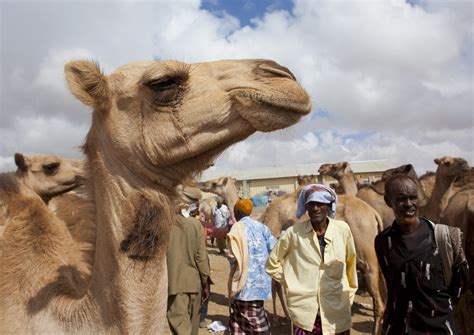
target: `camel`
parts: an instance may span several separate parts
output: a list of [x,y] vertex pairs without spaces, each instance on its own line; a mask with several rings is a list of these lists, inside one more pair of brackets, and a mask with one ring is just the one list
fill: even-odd
[[[383,222],[378,213],[370,206],[362,200],[354,196],[340,195],[335,219],[346,221],[350,226],[354,239],[357,255],[357,267],[363,274],[367,284],[368,293],[373,297],[374,319],[374,333],[379,333],[381,329],[381,320],[385,307],[384,299],[385,293],[385,286],[379,266],[374,247],[374,241],[375,237],[383,228]],[[280,197],[276,199],[269,204],[266,211],[262,217],[262,222],[268,226],[274,236],[279,237],[281,232],[294,223],[309,219],[306,215],[299,219],[295,217],[298,196],[300,189],[296,191]],[[282,304],[285,311],[284,298]],[[278,294],[278,288],[276,290]]]
[[458,192],[451,196],[446,207],[440,217],[440,223],[460,228],[463,233],[463,246],[470,270],[471,285],[470,289],[461,297],[456,309],[457,322],[462,334],[470,334],[474,333],[474,324],[472,317],[474,310],[474,177],[473,169],[470,173],[463,176],[454,182],[451,188],[456,188]]
[[337,180],[342,187],[344,194],[352,196],[356,195],[358,191],[357,180],[348,162],[340,162],[333,164],[325,164],[321,165],[318,171],[320,175],[328,175],[332,177]]
[[433,192],[436,180],[436,173],[434,172],[429,171],[419,177],[419,181],[424,192],[428,199],[429,198],[430,198]]
[[463,173],[457,176],[456,177],[451,184],[448,189],[444,194],[441,200],[440,207],[442,211],[441,216],[446,209],[448,204],[450,200],[454,195],[462,190],[471,189],[469,188],[474,188],[474,169],[472,166],[471,169],[465,173]]
[[36,193],[46,202],[55,196],[69,191],[82,185],[84,181],[84,176],[83,161],[75,159],[66,159],[51,155],[39,154],[33,155],[28,157],[20,153],[15,153],[15,161],[17,168],[15,175],[21,183],[31,190]]
[[297,178],[297,184],[300,186],[308,185],[309,184],[318,182],[317,178],[318,177],[312,174],[310,175],[298,175]]
[[456,157],[445,156],[443,157],[434,159],[434,161],[437,165],[435,184],[431,196],[426,204],[422,206],[420,206],[419,215],[433,221],[437,222],[442,211],[441,205],[443,196],[448,189],[455,178],[460,175],[467,173],[470,169],[467,161],[462,158]]
[[234,207],[239,199],[238,191],[236,185],[236,179],[232,177],[222,177],[217,179],[209,180],[200,184],[199,186],[202,191],[216,194],[222,197],[226,202],[232,217],[233,222],[236,222],[234,211]]
[[174,204],[177,197],[176,186],[183,180],[194,177],[213,162],[226,148],[258,131],[268,132],[293,125],[312,110],[310,98],[289,70],[273,61],[263,60],[233,60],[191,64],[174,61],[152,61],[134,62],[121,66],[109,75],[103,74],[96,62],[77,60],[65,64],[66,81],[71,92],[79,101],[93,109],[91,127],[82,146],[86,159],[87,186],[95,212],[96,237],[94,243],[95,250],[90,278],[84,275],[88,270],[79,247],[62,221],[37,197],[23,195],[8,183],[2,184],[2,192],[11,194],[6,202],[9,212],[18,212],[4,233],[0,279],[0,333],[47,333],[162,334],[166,320],[167,280],[165,257],[169,226],[174,223]]
[[[20,153],[16,153],[14,157],[17,169],[13,175],[24,194],[38,194],[44,202],[48,202],[52,198],[56,196],[69,191],[82,185],[84,181],[82,165],[82,160],[66,159],[50,155],[39,154],[28,157]],[[3,219],[0,222],[0,236],[2,236],[7,222],[3,213],[4,209],[0,215]],[[0,199],[0,207],[1,205],[1,197]]]

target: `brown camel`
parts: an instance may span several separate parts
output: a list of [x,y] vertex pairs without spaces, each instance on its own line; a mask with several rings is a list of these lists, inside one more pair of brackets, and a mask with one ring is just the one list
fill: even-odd
[[474,179],[474,175],[471,169],[470,173],[459,178],[452,184],[459,190],[450,199],[446,207],[440,217],[440,223],[460,228],[463,233],[463,246],[470,270],[471,286],[471,290],[463,294],[456,309],[457,322],[462,334],[474,334],[474,321],[472,317],[474,310]]
[[50,155],[38,154],[27,157],[20,153],[16,153],[14,157],[17,168],[15,174],[19,181],[28,188],[39,195],[46,203],[53,197],[76,188],[82,185],[84,177],[83,161],[81,160],[60,158],[60,157]]
[[[39,154],[28,157],[16,152],[15,157],[15,162],[17,166],[17,170],[14,174],[17,183],[21,185],[21,189],[24,194],[37,194],[47,203],[51,198],[83,185],[83,175],[82,160],[65,159],[50,155]],[[1,237],[8,221],[5,217],[6,213],[5,206],[0,212],[0,227],[0,235]],[[1,206],[1,197],[0,199],[0,208]]]
[[325,164],[321,165],[318,171],[320,175],[328,175],[332,177],[337,180],[342,187],[345,195],[355,196],[358,193],[357,180],[348,162],[339,162],[334,164]]
[[[375,237],[382,228],[383,223],[378,213],[370,206],[362,200],[354,196],[340,195],[335,219],[346,221],[350,226],[354,239],[357,255],[357,267],[363,274],[367,284],[368,293],[373,297],[374,319],[374,333],[379,333],[381,329],[381,319],[385,306],[383,298],[385,294],[385,285],[380,270],[376,256],[374,246],[374,241]],[[266,211],[262,217],[262,222],[268,226],[274,236],[280,236],[281,231],[293,224],[308,219],[307,215],[298,220],[295,215],[299,190],[277,198],[269,204]]]
[[299,186],[302,186],[307,185],[313,183],[318,183],[317,176],[316,176],[312,174],[310,175],[298,175],[297,178],[297,182]]
[[202,191],[216,194],[222,197],[225,201],[230,211],[233,222],[236,222],[234,211],[234,207],[239,199],[238,192],[236,185],[236,179],[232,177],[223,177],[216,179],[207,181],[200,184],[199,186]]
[[436,180],[436,173],[431,171],[429,171],[419,177],[419,181],[424,192],[428,199],[429,198],[430,198],[433,192]]
[[451,199],[454,195],[463,190],[474,188],[474,169],[473,167],[468,171],[460,175],[455,178],[448,189],[444,194],[442,198],[440,206],[442,210],[442,215]]
[[95,251],[90,280],[84,275],[88,270],[81,251],[66,227],[40,199],[23,195],[14,188],[4,186],[9,192],[8,210],[19,213],[5,232],[0,271],[0,333],[120,333],[161,334],[166,321],[167,281],[165,256],[169,225],[174,223],[173,204],[177,196],[176,187],[182,180],[193,177],[207,167],[227,147],[246,138],[256,131],[271,131],[292,125],[311,110],[310,98],[297,82],[290,71],[274,62],[265,60],[233,60],[216,62],[189,64],[173,61],[134,62],[123,66],[107,76],[101,72],[98,65],[89,61],[73,61],[65,65],[66,80],[73,95],[93,110],[91,128],[82,147],[87,159],[88,189],[96,212],[95,223],[96,228]]
[[465,159],[457,157],[444,156],[433,161],[438,165],[436,172],[436,179],[432,194],[427,203],[420,207],[419,215],[427,218],[432,221],[437,222],[442,210],[441,205],[443,196],[448,189],[455,178],[470,171],[470,167]]

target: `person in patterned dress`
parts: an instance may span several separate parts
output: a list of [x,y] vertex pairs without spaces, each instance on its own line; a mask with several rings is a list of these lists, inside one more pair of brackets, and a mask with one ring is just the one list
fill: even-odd
[[230,313],[229,327],[231,334],[271,334],[269,321],[264,308],[264,300],[271,300],[271,277],[265,273],[265,266],[268,256],[276,241],[268,228],[261,223],[250,218],[253,207],[250,199],[240,199],[234,207],[234,213],[238,222],[233,225],[227,237],[227,243],[230,256],[231,270],[229,278],[229,291]]

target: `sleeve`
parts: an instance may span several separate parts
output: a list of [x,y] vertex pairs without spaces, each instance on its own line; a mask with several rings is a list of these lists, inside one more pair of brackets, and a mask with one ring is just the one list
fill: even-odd
[[383,274],[385,274],[386,265],[384,259],[382,243],[383,243],[382,238],[380,234],[378,234],[375,239],[374,242],[374,246],[378,262]]
[[195,262],[197,266],[200,276],[202,285],[205,285],[207,281],[210,274],[209,263],[204,237],[203,230],[200,223],[197,221],[195,221],[197,244],[197,248],[195,256]]
[[348,283],[350,288],[350,293],[349,297],[352,305],[354,300],[355,294],[358,288],[358,282],[356,268],[356,255],[355,246],[352,234],[349,229],[346,240],[346,274],[348,279]]
[[289,252],[290,248],[291,231],[287,231],[276,243],[271,251],[268,259],[266,265],[266,271],[272,278],[278,282],[281,282],[283,278],[283,263]]
[[462,233],[460,229],[456,227],[448,227],[452,245],[453,251],[453,271],[451,283],[450,288],[451,294],[454,299],[454,303],[457,303],[460,297],[471,285],[470,280],[469,267],[462,246]]

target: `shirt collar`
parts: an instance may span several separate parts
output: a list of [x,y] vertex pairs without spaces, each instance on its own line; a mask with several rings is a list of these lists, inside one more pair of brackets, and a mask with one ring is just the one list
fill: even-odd
[[[329,217],[328,216],[329,221],[327,229],[324,235],[324,239],[328,241],[332,241],[333,237],[336,232],[335,230],[336,228],[334,224],[331,224],[331,222],[335,220]],[[315,233],[311,224],[310,220],[307,220],[306,223],[305,229],[305,233],[309,234],[310,233]]]

